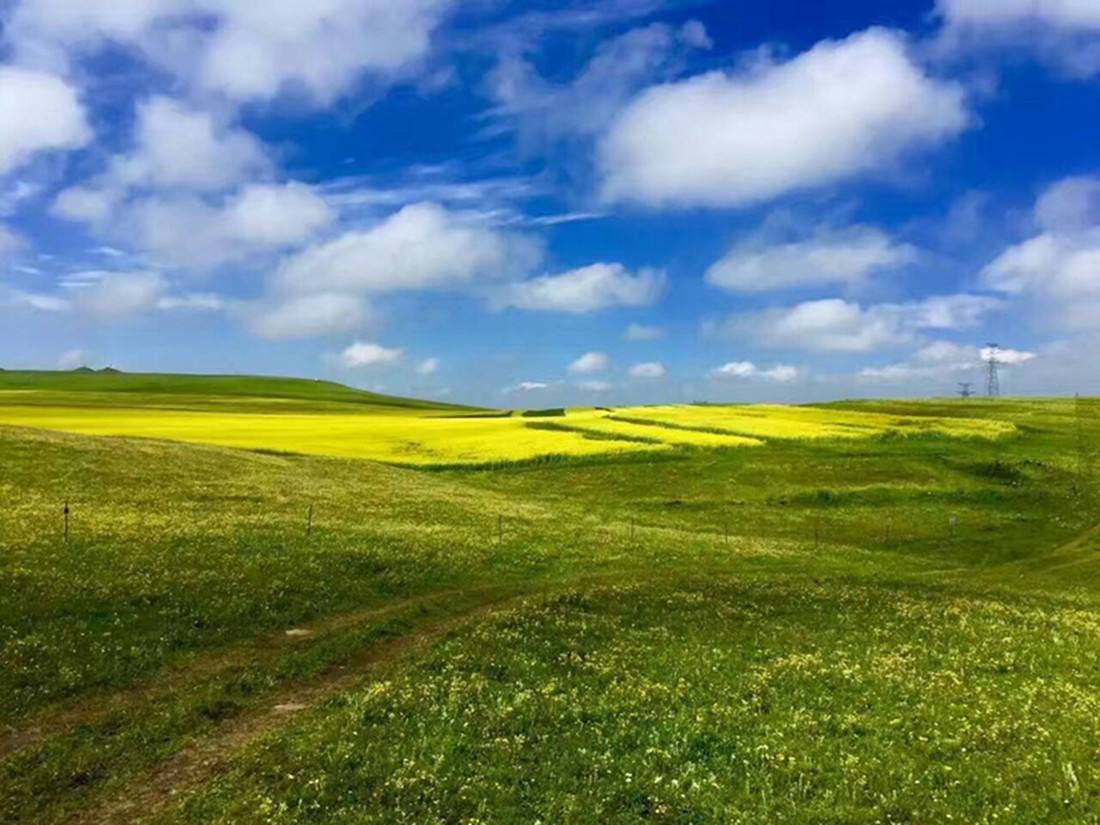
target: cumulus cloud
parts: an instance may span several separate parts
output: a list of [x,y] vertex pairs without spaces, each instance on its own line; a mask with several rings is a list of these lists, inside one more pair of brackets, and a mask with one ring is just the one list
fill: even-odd
[[207,192],[219,192],[270,173],[271,163],[261,142],[244,130],[216,122],[211,115],[169,98],[157,96],[143,102],[137,108],[133,145],[130,151],[113,157],[104,172],[86,183],[63,190],[55,201],[54,210],[60,217],[96,224],[115,217],[115,210],[133,190]]
[[878,304],[865,307],[840,299],[828,299],[804,302],[787,308],[768,309],[736,315],[721,324],[706,328],[708,332],[750,340],[759,345],[779,349],[836,352],[866,352],[911,344],[918,341],[922,332],[931,329],[958,329],[975,325],[985,314],[1002,306],[999,300],[983,296],[959,294],[931,297],[920,301],[898,304]]
[[889,30],[871,29],[840,41],[825,41],[784,63],[767,58],[740,70],[710,73],[650,88],[634,99],[616,119],[601,143],[599,154],[604,198],[660,206],[675,205],[736,206],[763,201],[791,191],[822,186],[894,165],[902,156],[948,141],[970,125],[964,90],[956,84],[931,78],[909,57],[903,36]]
[[137,106],[136,149],[130,154],[115,158],[110,175],[112,181],[122,185],[162,188],[177,187],[198,190],[220,190],[267,172],[270,164],[263,147],[257,139],[244,130],[216,123],[210,113],[194,110],[170,98],[154,97]]
[[106,272],[91,285],[75,290],[73,300],[77,309],[94,318],[101,320],[110,320],[142,313],[156,307],[165,290],[165,282],[158,273],[140,271],[136,272]]
[[624,340],[632,342],[651,341],[658,340],[664,337],[665,331],[660,327],[635,323],[630,323],[624,332],[623,336]]
[[759,379],[781,383],[788,383],[797,379],[800,373],[797,368],[789,365],[779,364],[767,369],[761,369],[752,362],[748,361],[739,361],[737,362],[729,362],[711,370],[710,377],[720,379]]
[[613,385],[609,382],[602,380],[586,380],[578,382],[577,387],[582,390],[588,392],[601,393],[609,391]]
[[29,160],[35,153],[53,150],[72,150],[88,144],[92,136],[83,107],[74,88],[66,81],[52,74],[16,66],[0,66],[0,111],[6,113],[0,122],[0,174],[6,174]]
[[4,225],[0,224],[0,257],[5,257],[19,250],[23,247],[24,243],[21,237]]
[[235,261],[245,260],[300,245],[330,223],[336,217],[322,199],[306,186],[294,182],[285,184],[251,184],[224,198],[210,198],[188,193],[141,196],[120,205],[92,190],[65,190],[55,205],[55,212],[71,219],[87,221],[102,232],[122,242],[132,243],[162,262],[198,270],[210,269]]
[[[922,381],[940,384],[954,380],[952,376],[964,379],[968,373],[976,373],[983,368],[991,353],[989,348],[944,341],[935,341],[919,349],[904,361],[879,367],[866,367],[857,374],[863,382],[880,383],[901,383]],[[997,360],[1007,367],[1020,366],[1038,357],[1036,353],[1008,348],[997,348]]]
[[124,45],[201,94],[218,96],[233,101],[267,101],[285,93],[326,104],[350,90],[365,75],[382,82],[400,76],[428,54],[432,32],[455,4],[452,0],[319,0],[307,3],[257,3],[250,0],[116,0],[100,3],[78,3],[55,0],[21,0],[6,31],[21,60],[64,68],[73,54],[93,53],[109,43]]
[[1073,76],[1088,77],[1100,73],[1100,6],[1090,0],[970,0],[937,0],[937,11],[944,23],[939,46],[949,52],[969,52],[992,48],[1011,48],[1032,53],[1049,64]]
[[551,386],[548,382],[527,380],[504,387],[501,391],[502,394],[508,394],[534,392],[547,389]]
[[605,354],[601,352],[588,352],[575,359],[568,367],[568,371],[577,374],[587,374],[604,371],[610,366],[610,358]]
[[629,375],[634,378],[647,379],[656,379],[663,378],[666,374],[666,369],[662,363],[658,362],[644,362],[633,365],[629,370]]
[[61,191],[52,206],[55,216],[87,224],[97,233],[117,243],[136,247],[165,263],[202,270],[300,245],[335,218],[331,208],[307,186],[293,182],[282,184],[260,181],[270,176],[274,167],[261,143],[244,130],[215,120],[212,116],[165,97],[153,97],[138,106],[132,150],[113,157],[104,172],[83,183]]
[[420,362],[417,367],[417,373],[421,375],[433,375],[439,370],[440,364],[440,359],[436,357],[430,357]]
[[704,277],[708,283],[732,292],[759,293],[800,287],[838,285],[857,286],[875,273],[892,270],[910,263],[916,258],[916,250],[910,245],[897,242],[879,229],[865,226],[855,226],[842,229],[820,228],[810,238],[786,243],[773,243],[763,236],[736,244],[720,259],[707,269]]
[[0,306],[32,309],[39,312],[58,313],[70,311],[73,304],[67,299],[57,295],[47,293],[31,292],[10,288],[0,288]]
[[475,281],[525,273],[540,257],[540,246],[525,236],[501,231],[472,222],[432,202],[407,206],[371,228],[350,231],[334,239],[308,248],[285,261],[276,273],[275,282],[278,288],[292,292],[313,291],[322,289],[376,293],[433,288],[454,288],[472,285]]
[[279,300],[260,301],[244,310],[244,319],[249,330],[260,337],[276,340],[295,339],[355,332],[369,320],[368,308],[363,300],[357,296],[338,293],[322,292],[303,296],[289,296]]
[[88,354],[85,350],[78,348],[74,348],[65,351],[57,358],[56,365],[58,369],[65,370],[71,370],[86,365],[89,360]]
[[357,341],[345,348],[339,355],[339,362],[348,369],[356,368],[393,365],[403,358],[403,350],[394,348],[387,348],[375,343]]
[[638,307],[654,304],[665,289],[666,277],[662,270],[642,269],[634,276],[619,263],[598,263],[558,274],[541,276],[522,282],[507,285],[495,295],[495,303],[501,307],[583,314],[616,307]]
[[1006,294],[1031,300],[1057,325],[1074,331],[1100,329],[1100,178],[1071,178],[1054,184],[1037,200],[1035,211],[1035,221],[1040,230],[1038,234],[1006,249],[981,271],[981,281],[986,287]]

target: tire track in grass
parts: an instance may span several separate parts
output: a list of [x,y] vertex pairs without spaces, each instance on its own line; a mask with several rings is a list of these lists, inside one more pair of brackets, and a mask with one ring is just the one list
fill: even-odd
[[269,696],[265,705],[244,713],[222,724],[213,732],[131,779],[121,791],[75,814],[65,821],[71,825],[126,825],[154,817],[180,798],[185,791],[201,784],[225,768],[236,753],[282,725],[296,714],[315,708],[326,699],[379,675],[413,655],[415,651],[479,619],[492,611],[537,595],[546,595],[552,590],[507,595],[417,628],[404,635],[372,646],[342,665],[330,667],[314,680],[293,686]]
[[22,750],[82,726],[93,725],[112,713],[138,704],[155,702],[173,692],[173,688],[202,680],[213,680],[248,661],[257,661],[306,647],[373,620],[382,619],[405,610],[430,605],[448,597],[478,593],[480,589],[464,590],[452,588],[413,596],[325,618],[303,628],[284,629],[219,648],[212,652],[200,651],[183,662],[156,669],[128,686],[37,712],[30,721],[0,735],[0,762]]

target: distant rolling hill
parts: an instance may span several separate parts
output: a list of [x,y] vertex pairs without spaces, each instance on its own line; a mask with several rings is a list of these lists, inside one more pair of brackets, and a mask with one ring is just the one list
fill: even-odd
[[90,402],[115,400],[130,406],[156,406],[177,400],[192,403],[203,401],[215,403],[235,399],[275,399],[321,405],[357,405],[419,411],[470,411],[476,409],[467,406],[386,395],[357,389],[331,381],[266,376],[139,373],[126,373],[111,369],[97,370],[83,368],[69,371],[0,370],[0,391],[29,391],[54,404],[59,400],[54,394],[80,393],[82,400]]

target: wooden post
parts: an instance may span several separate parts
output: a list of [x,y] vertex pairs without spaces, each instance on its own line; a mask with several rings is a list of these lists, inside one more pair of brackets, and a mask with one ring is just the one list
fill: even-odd
[[64,538],[64,542],[68,544],[69,538],[69,523],[70,509],[69,502],[66,500],[63,507],[63,516],[64,526],[63,530]]
[[307,536],[311,534],[312,530],[313,510],[313,505],[309,504],[307,512],[307,531],[306,529]]
[[820,545],[820,515],[815,516],[814,529],[814,537],[815,549],[819,549]]

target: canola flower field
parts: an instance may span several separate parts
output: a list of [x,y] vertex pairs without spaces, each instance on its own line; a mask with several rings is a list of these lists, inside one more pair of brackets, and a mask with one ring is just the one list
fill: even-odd
[[[817,407],[699,406],[570,411],[529,417],[397,399],[285,379],[3,373],[0,438],[0,821],[16,823],[417,823],[1100,822],[1100,465],[1100,404],[1092,399],[847,402]],[[276,442],[293,436],[292,421],[324,439],[322,423],[358,417],[361,425],[501,427],[512,438],[574,438],[598,449],[539,463],[501,449],[499,462],[469,462],[470,442],[414,467],[391,451],[325,454]],[[253,444],[222,444],[209,440],[237,415],[279,424]],[[102,431],[112,415],[134,428],[164,415],[206,420],[207,430]]]
[[255,399],[247,399],[248,411],[236,411],[209,399],[196,409],[167,409],[144,396],[116,397],[117,405],[59,405],[57,395],[24,390],[0,391],[0,424],[49,429],[84,435],[156,438],[246,449],[368,459],[412,466],[496,465],[501,463],[659,451],[688,447],[756,447],[768,439],[864,438],[932,433],[954,437],[998,438],[1010,435],[1015,427],[1008,423],[979,419],[883,415],[879,413],[761,405],[652,407],[568,410],[549,417],[526,417],[519,413],[498,415],[381,406],[306,412],[273,404],[257,412]]

